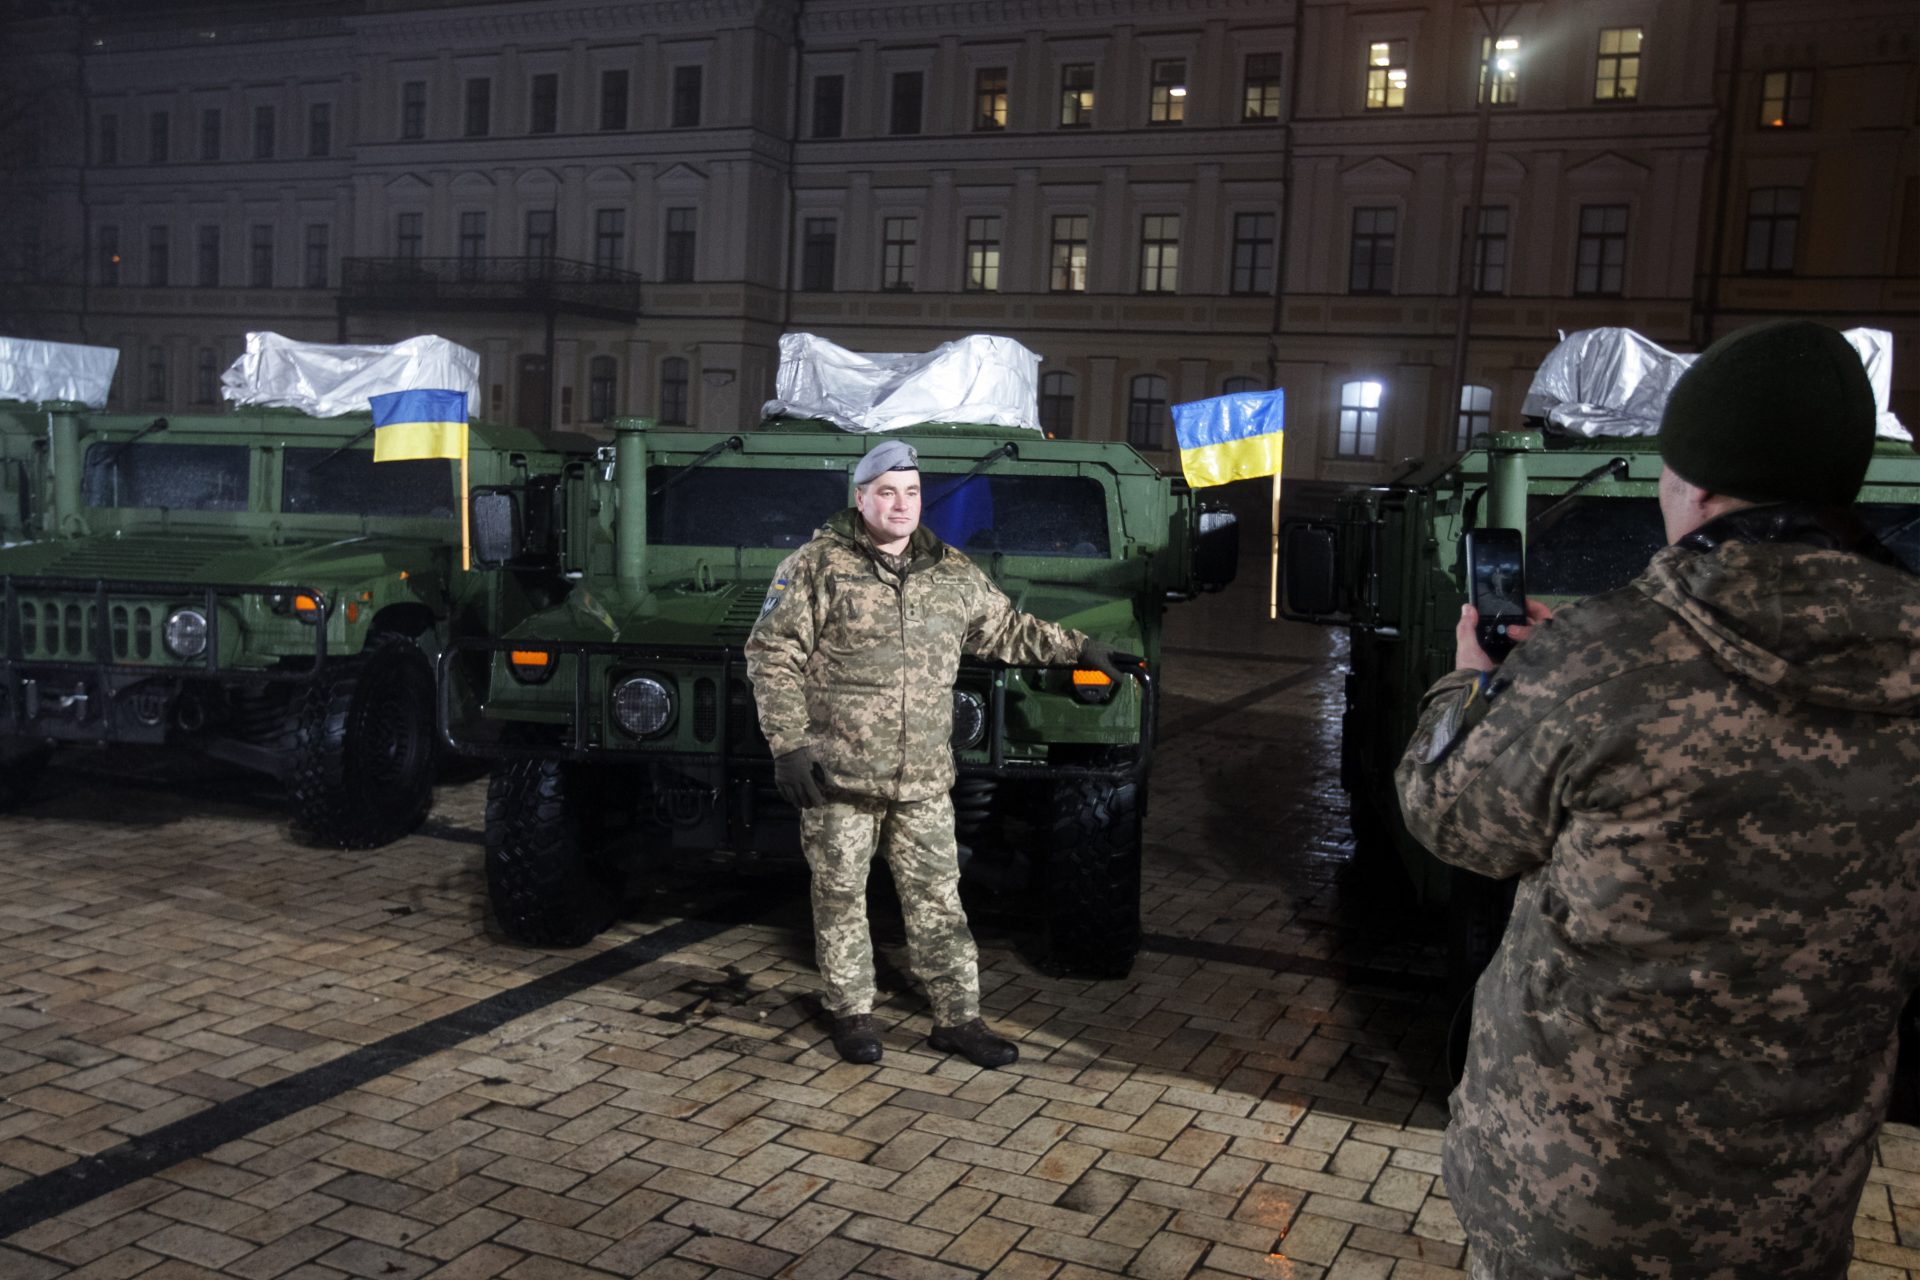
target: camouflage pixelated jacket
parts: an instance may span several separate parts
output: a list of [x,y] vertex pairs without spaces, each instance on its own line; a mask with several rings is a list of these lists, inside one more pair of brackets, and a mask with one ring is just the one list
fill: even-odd
[[916,530],[901,557],[884,557],[874,546],[856,510],[837,514],[781,564],[745,650],[762,730],[776,756],[810,745],[831,787],[853,794],[901,800],[924,800],[950,790],[956,775],[950,744],[953,684],[962,652],[1012,664],[1074,663],[1086,639],[1083,634],[1018,611],[983,571],[924,527]]
[[1661,553],[1631,586],[1564,608],[1503,664],[1483,716],[1458,735],[1447,723],[1476,674],[1456,671],[1435,684],[1396,780],[1410,830],[1445,861],[1497,878],[1520,876],[1511,924],[1476,990],[1467,1074],[1453,1095],[1443,1166],[1453,1206],[1475,1245],[1494,1247],[1543,1275],[1757,1280],[1844,1277],[1872,1140],[1888,1105],[1898,1015],[1920,972],[1920,581],[1895,564],[1795,541],[1712,540],[1719,522]]

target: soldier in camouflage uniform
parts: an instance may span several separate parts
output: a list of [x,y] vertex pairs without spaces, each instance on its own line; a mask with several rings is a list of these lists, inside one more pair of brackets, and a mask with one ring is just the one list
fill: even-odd
[[1018,1057],[1013,1044],[990,1033],[980,1018],[977,955],[960,901],[951,789],[956,775],[951,747],[952,687],[962,652],[1014,664],[1086,663],[1121,678],[1110,649],[1085,635],[1018,611],[982,571],[920,524],[918,456],[905,441],[887,440],[868,452],[855,470],[856,507],[839,513],[781,564],[745,650],[762,728],[775,756],[776,781],[783,795],[801,809],[801,839],[811,873],[816,948],[837,1050],[850,1062],[878,1062],[882,1050],[870,1015],[876,992],[865,892],[872,856],[883,845],[901,899],[913,973],[927,989],[936,1025],[929,1043],[985,1066],[1004,1066]]
[[1493,962],[1476,986],[1466,1075],[1452,1096],[1443,1167],[1453,1205],[1470,1238],[1474,1277],[1662,1277],[1671,1280],[1839,1280],[1847,1273],[1853,1219],[1889,1095],[1897,1015],[1920,981],[1920,838],[1912,787],[1920,768],[1920,581],[1867,534],[1850,510],[1872,451],[1874,403],[1858,358],[1833,329],[1795,321],[1741,332],[1711,347],[1676,385],[1663,419],[1660,499],[1670,544],[1630,586],[1550,612],[1534,604],[1532,634],[1497,668],[1475,642],[1471,606],[1457,630],[1458,667],[1433,686],[1397,780],[1408,827],[1442,859],[1492,878],[1519,877],[1512,918]]

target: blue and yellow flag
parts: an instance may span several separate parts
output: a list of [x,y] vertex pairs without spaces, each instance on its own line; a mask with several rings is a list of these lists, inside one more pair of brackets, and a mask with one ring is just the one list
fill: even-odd
[[466,459],[468,446],[467,397],[466,392],[434,389],[402,391],[369,396],[375,430],[374,458],[375,462],[433,458]]
[[1191,487],[1206,487],[1243,479],[1278,475],[1281,470],[1283,446],[1284,393],[1279,389],[1263,392],[1242,392],[1171,406],[1183,472]]

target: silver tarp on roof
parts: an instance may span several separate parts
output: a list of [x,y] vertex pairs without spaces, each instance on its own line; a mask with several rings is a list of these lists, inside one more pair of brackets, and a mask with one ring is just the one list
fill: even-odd
[[446,339],[430,335],[416,336],[392,345],[329,345],[292,340],[271,332],[247,333],[246,352],[222,375],[222,396],[237,404],[296,408],[318,418],[368,411],[371,395],[407,390],[465,391],[470,416],[479,402],[479,354]]
[[0,398],[35,403],[50,401],[78,401],[98,410],[106,405],[119,354],[117,349],[84,345],[0,337]]
[[902,429],[929,422],[989,423],[1039,430],[1036,373],[1041,358],[1009,337],[974,335],[945,343],[928,353],[868,354],[853,352],[809,333],[783,334],[775,399],[765,403],[763,414],[825,419],[853,432],[873,433]]

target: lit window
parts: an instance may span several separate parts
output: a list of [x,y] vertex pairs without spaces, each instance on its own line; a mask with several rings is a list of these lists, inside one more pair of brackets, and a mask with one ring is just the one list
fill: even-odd
[[1091,64],[1069,64],[1061,68],[1061,98],[1059,124],[1063,127],[1085,127],[1091,125],[1095,98],[1095,67]]
[[1055,292],[1085,292],[1087,288],[1088,244],[1090,218],[1085,215],[1056,215],[1052,220],[1050,287]]
[[1145,293],[1172,293],[1177,291],[1178,283],[1180,215],[1144,215],[1142,221],[1140,271],[1140,292]]
[[1001,246],[1001,217],[983,215],[967,217],[965,224],[965,267],[964,288],[970,291],[998,291],[1000,280]]
[[882,288],[891,291],[911,291],[915,286],[917,271],[917,217],[906,216],[883,218],[883,237]]
[[1594,94],[1596,102],[1637,100],[1643,32],[1641,28],[1610,28],[1600,30]]
[[1456,448],[1465,449],[1469,447],[1474,437],[1492,431],[1492,388],[1467,384],[1461,388],[1455,441]]
[[1761,128],[1805,128],[1810,122],[1814,72],[1810,70],[1780,70],[1767,72],[1762,76],[1760,123]]
[[1520,39],[1514,36],[1505,36],[1497,38],[1483,37],[1481,43],[1481,62],[1477,101],[1488,101],[1490,92],[1492,105],[1513,105],[1517,99],[1517,80],[1520,50]]
[[1280,118],[1280,97],[1281,55],[1277,53],[1249,54],[1245,59],[1241,119],[1242,123],[1277,122]]
[[1366,109],[1371,110],[1398,110],[1404,108],[1408,81],[1407,42],[1404,38],[1370,43],[1369,47],[1366,83]]
[[978,69],[975,74],[975,113],[973,126],[975,130],[1000,130],[1006,127],[1008,120],[1008,72],[1004,67]]
[[1336,453],[1344,457],[1372,457],[1377,453],[1383,386],[1378,380],[1344,382],[1341,392]]
[[1151,83],[1149,109],[1149,123],[1157,125],[1170,125],[1183,123],[1184,107],[1188,91],[1186,59],[1155,60],[1151,65]]

